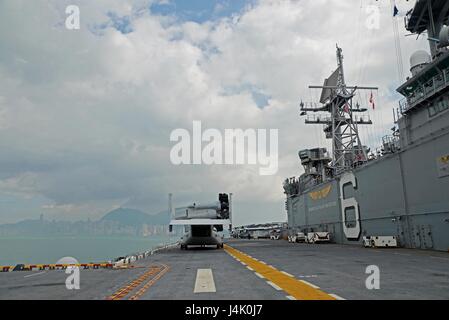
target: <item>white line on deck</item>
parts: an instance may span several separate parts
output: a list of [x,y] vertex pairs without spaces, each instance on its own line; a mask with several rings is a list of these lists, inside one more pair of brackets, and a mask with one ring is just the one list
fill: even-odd
[[274,288],[275,290],[280,291],[282,290],[280,287],[273,283],[269,281],[267,281],[267,285],[268,284]]
[[201,293],[216,292],[216,289],[213,277],[213,274],[211,269],[198,269],[197,272],[196,280],[195,284],[194,293]]
[[331,296],[337,299],[338,300],[347,300],[335,294],[328,294]]
[[299,280],[302,282],[316,289],[319,289],[319,287],[309,282],[304,280]]
[[44,274],[48,271],[44,271],[42,272],[36,273],[24,276],[24,278],[32,277],[35,276],[43,274]]
[[255,271],[255,275],[260,278],[263,279],[265,278],[260,274],[256,272]]
[[263,261],[259,260],[259,262],[266,265],[267,264]]
[[290,277],[294,278],[294,276],[284,271],[282,271],[280,272]]
[[248,269],[251,271],[253,271],[255,270],[250,267],[248,265],[247,268]]
[[240,262],[241,264],[245,266],[246,266],[246,263],[245,263],[241,261]]
[[287,299],[292,300],[297,300],[295,297],[291,296],[286,296]]

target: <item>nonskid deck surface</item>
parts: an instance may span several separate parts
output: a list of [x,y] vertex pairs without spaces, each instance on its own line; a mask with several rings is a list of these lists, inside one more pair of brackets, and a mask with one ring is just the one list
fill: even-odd
[[[325,292],[332,293],[349,300],[358,299],[449,299],[449,253],[432,251],[401,249],[376,249],[366,248],[356,245],[352,246],[331,244],[291,244],[285,241],[268,241],[237,241],[231,245],[242,251],[294,276],[298,279],[303,279],[315,285]],[[370,274],[366,273],[367,266],[378,266],[380,273],[380,290],[368,290],[365,283]]]
[[[135,264],[135,268],[119,270],[80,270],[80,290],[67,290],[65,282],[68,275],[63,271],[9,272],[0,274],[0,299],[168,299],[191,300],[270,300],[305,299],[449,299],[449,253],[401,249],[367,249],[357,246],[348,246],[329,244],[316,245],[292,244],[285,241],[255,240],[229,240],[225,249],[193,249],[186,251],[174,249],[159,253]],[[380,273],[380,290],[368,290],[365,284],[367,278],[366,269],[370,265],[378,266]]]

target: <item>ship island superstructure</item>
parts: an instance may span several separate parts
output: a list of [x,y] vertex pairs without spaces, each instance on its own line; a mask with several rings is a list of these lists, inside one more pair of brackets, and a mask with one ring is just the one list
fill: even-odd
[[422,49],[411,56],[411,75],[397,90],[403,97],[395,111],[395,127],[392,134],[383,137],[381,152],[374,153],[362,143],[359,134],[359,127],[373,123],[365,113],[368,109],[352,102],[356,90],[376,90],[375,87],[347,86],[345,82],[342,49],[337,46],[337,68],[325,82],[323,86],[309,86],[313,89],[322,89],[320,103],[301,103],[301,116],[305,116],[307,124],[323,125],[326,138],[332,139],[332,151],[322,148],[300,150],[299,156],[305,172],[298,178],[288,178],[284,184],[290,232],[330,232],[335,243],[355,243],[363,241],[363,237],[390,236],[397,238],[401,247],[448,251],[449,247],[449,53],[449,27],[447,27],[449,14],[449,1],[419,0],[407,14],[405,21],[406,29],[413,34],[421,35],[427,33],[430,45],[430,54]]

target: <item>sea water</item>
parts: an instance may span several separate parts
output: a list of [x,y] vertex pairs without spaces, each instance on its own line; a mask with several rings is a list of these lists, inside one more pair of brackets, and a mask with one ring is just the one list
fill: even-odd
[[0,237],[0,265],[15,265],[20,263],[27,264],[52,264],[64,257],[72,257],[76,259],[81,263],[98,262],[102,262],[112,260],[118,257],[147,251],[159,246],[175,242],[179,239],[175,237],[162,236],[140,237],[121,237],[117,236],[103,237],[85,237],[78,236],[76,237]]

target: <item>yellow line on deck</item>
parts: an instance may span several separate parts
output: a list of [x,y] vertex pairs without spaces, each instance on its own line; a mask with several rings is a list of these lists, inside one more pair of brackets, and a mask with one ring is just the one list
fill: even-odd
[[139,286],[146,280],[150,277],[157,273],[161,271],[162,268],[154,266],[150,266],[147,271],[142,274],[137,278],[132,281],[119,289],[111,295],[105,299],[109,300],[120,300],[124,298]]
[[242,252],[227,245],[225,245],[225,250],[227,253],[245,263],[257,273],[283,290],[290,296],[298,300],[336,300],[336,298],[328,294],[301,281],[291,277],[274,268],[260,262],[248,256]]
[[132,296],[131,296],[129,300],[138,300],[146,291],[164,275],[170,269],[169,266],[163,264],[161,269],[157,275],[146,283],[137,293]]

